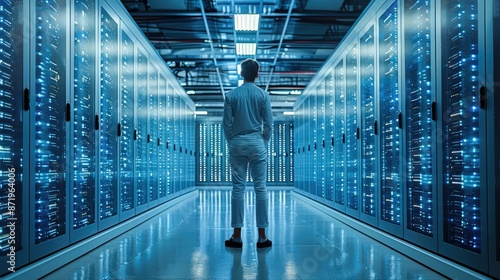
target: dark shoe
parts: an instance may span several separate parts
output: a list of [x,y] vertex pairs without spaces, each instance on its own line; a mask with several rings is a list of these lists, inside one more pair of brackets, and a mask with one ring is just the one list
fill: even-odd
[[225,241],[225,245],[226,247],[237,248],[242,248],[242,242],[237,242],[233,241],[233,240],[231,237],[230,239]]
[[272,241],[268,239],[266,241],[262,242],[257,242],[257,248],[264,248],[271,247],[272,245]]

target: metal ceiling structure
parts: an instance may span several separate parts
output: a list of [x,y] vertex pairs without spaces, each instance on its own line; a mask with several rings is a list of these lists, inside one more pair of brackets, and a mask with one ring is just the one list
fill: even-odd
[[[256,85],[270,92],[274,115],[279,115],[286,111],[292,111],[295,100],[351,27],[368,4],[370,0],[121,0],[138,25],[172,70],[180,83],[190,95],[198,111],[207,111],[209,116],[222,116],[224,93],[238,86],[239,77],[236,66],[248,57],[256,59],[261,65],[260,76],[256,81]],[[234,27],[234,15],[246,13],[260,14],[259,31],[236,31]],[[256,54],[251,56],[236,55],[236,42],[252,42],[257,44]]]

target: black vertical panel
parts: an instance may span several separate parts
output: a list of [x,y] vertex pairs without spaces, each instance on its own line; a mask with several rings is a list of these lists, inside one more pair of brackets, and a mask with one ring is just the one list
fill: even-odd
[[[22,21],[15,18],[21,19],[23,14],[22,1],[3,1],[0,5],[0,54],[0,90],[0,179],[1,186],[0,191],[0,233],[0,259],[2,263],[1,268],[3,268],[3,259],[11,250],[10,246],[14,241],[16,253],[25,247],[22,236],[28,232],[23,226],[25,222],[21,211],[27,206],[23,199],[25,182],[23,174],[23,159],[25,151],[23,151],[23,91],[23,66],[24,62],[23,53]],[[10,219],[15,219],[16,229],[15,239],[10,239]],[[15,210],[9,207],[9,202],[15,202]]]
[[345,130],[345,88],[344,77],[345,73],[343,59],[335,67],[335,78],[334,83],[335,87],[334,94],[335,98],[334,103],[334,152],[335,163],[334,167],[335,177],[335,202],[341,205],[345,205],[345,146],[343,141]]
[[101,58],[100,114],[100,141],[99,166],[100,218],[105,219],[116,215],[118,210],[117,207],[118,194],[117,187],[117,148],[118,100],[118,25],[105,9],[101,9],[101,42],[100,46]]
[[441,41],[443,112],[442,118],[443,130],[443,196],[442,200],[444,222],[443,226],[445,242],[481,254],[482,247],[481,232],[486,229],[481,228],[481,206],[480,157],[479,88],[477,79],[479,75],[478,58],[478,0],[455,1],[447,0],[441,2],[442,32]]
[[95,94],[95,20],[96,22],[94,1],[76,0],[74,10],[74,90],[72,110],[73,116],[73,140],[72,153],[73,157],[72,164],[73,203],[72,208],[73,229],[78,229],[95,223],[95,207],[96,203],[95,198],[95,131],[94,122],[95,110],[94,106]]
[[376,205],[377,201],[376,196],[377,192],[376,161],[376,153],[374,127],[375,120],[375,96],[374,92],[375,88],[374,81],[375,51],[374,28],[372,25],[360,39],[360,92],[361,106],[360,110],[361,115],[360,132],[361,166],[360,170],[361,196],[361,213],[374,217],[376,216]]
[[405,14],[405,54],[406,58],[405,81],[406,92],[405,96],[406,108],[406,143],[407,163],[405,176],[407,192],[407,215],[406,228],[424,235],[433,236],[435,230],[433,226],[435,216],[433,205],[435,198],[433,187],[435,179],[433,175],[433,162],[436,158],[433,153],[433,132],[431,87],[433,83],[431,75],[431,37],[430,14],[430,2],[414,0],[404,2]]
[[120,122],[121,128],[119,160],[120,200],[121,212],[127,211],[134,208],[135,193],[134,188],[134,101],[134,72],[135,62],[134,58],[135,44],[124,30],[122,31],[121,46],[121,111]]
[[358,121],[358,99],[357,101],[358,89],[358,50],[356,45],[351,48],[346,57],[346,129],[345,133],[346,149],[346,180],[347,202],[346,206],[351,209],[357,210],[359,202],[358,173],[358,141],[357,137]]
[[137,90],[136,101],[137,115],[136,117],[137,123],[135,127],[137,131],[137,139],[135,145],[135,164],[136,168],[135,172],[137,179],[137,191],[136,195],[137,201],[137,205],[144,205],[148,200],[148,193],[147,174],[148,164],[147,157],[148,159],[147,126],[148,113],[147,106],[148,101],[147,90],[147,71],[148,59],[139,48],[137,51],[137,64],[136,83]]
[[379,19],[379,48],[380,110],[380,129],[381,151],[380,155],[381,171],[381,195],[380,199],[381,203],[381,219],[392,224],[400,225],[401,221],[401,213],[400,158],[399,154],[400,152],[400,131],[398,127],[399,100],[398,81],[398,13],[397,2],[394,2],[382,15]]
[[66,124],[65,120],[66,102],[66,36],[65,31],[66,8],[64,0],[36,1],[36,14],[35,19],[36,33],[34,37],[35,43],[35,75],[34,114],[34,130],[32,134],[32,166],[34,199],[31,210],[35,213],[34,228],[35,244],[39,244],[63,235],[66,233],[67,214],[66,209]]

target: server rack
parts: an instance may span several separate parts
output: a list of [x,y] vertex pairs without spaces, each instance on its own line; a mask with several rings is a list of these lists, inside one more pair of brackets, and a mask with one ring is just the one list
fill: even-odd
[[[0,86],[0,133],[0,151],[1,181],[13,191],[2,187],[0,199],[8,199],[11,192],[16,194],[16,206],[11,216],[8,204],[0,216],[0,250],[5,253],[1,255],[0,276],[11,271],[79,241],[148,209],[149,205],[148,172],[165,174],[160,146],[156,145],[160,164],[155,166],[149,162],[147,138],[148,129],[152,128],[157,140],[168,151],[166,144],[160,135],[164,131],[162,125],[158,124],[164,110],[157,114],[148,114],[147,106],[154,107],[169,101],[160,92],[160,87],[164,93],[168,82],[183,104],[183,127],[178,127],[183,133],[183,143],[193,142],[194,133],[187,131],[194,118],[194,106],[172,74],[132,20],[121,3],[113,0],[107,1],[67,0],[35,1],[2,1],[0,11],[0,47],[1,51],[0,76],[3,81]],[[9,265],[8,252],[15,250],[15,267]],[[11,232],[8,218],[16,217],[16,230]],[[11,250],[9,235],[14,236],[15,248]],[[148,75],[157,81],[148,87]],[[183,190],[162,201],[184,192],[189,185],[184,184]],[[148,71],[148,65],[153,65],[157,72]],[[185,156],[184,161],[194,160]],[[193,163],[181,163],[186,166]]]
[[97,231],[96,206],[97,197],[96,188],[96,151],[95,116],[96,108],[95,104],[96,86],[96,55],[93,51],[97,46],[96,30],[97,8],[94,2],[88,1],[75,1],[70,22],[74,26],[70,41],[73,42],[71,51],[74,55],[71,61],[72,65],[69,69],[74,69],[71,73],[74,84],[71,99],[73,103],[69,103],[71,111],[70,129],[71,133],[70,142],[71,151],[69,155],[71,164],[69,178],[71,184],[69,200],[71,212],[70,227],[70,241],[75,242]]
[[[4,19],[0,24],[0,61],[0,78],[4,81],[0,86],[0,101],[3,105],[0,109],[0,164],[0,181],[1,185],[0,192],[0,249],[0,272],[7,272],[10,267],[11,255],[15,254],[15,266],[21,266],[28,262],[29,244],[29,212],[23,210],[29,203],[29,143],[28,110],[33,104],[29,99],[29,92],[32,86],[27,87],[29,79],[26,69],[30,69],[29,65],[30,61],[27,57],[28,43],[25,25],[29,20],[28,6],[26,2],[18,0],[12,0],[1,3],[0,16]],[[13,222],[15,228],[11,228]],[[9,204],[9,194],[11,199]]]
[[163,203],[166,199],[167,191],[167,172],[166,151],[167,153],[166,144],[167,135],[166,128],[166,115],[167,93],[167,81],[163,73],[160,73],[158,83],[158,137],[157,141],[158,151],[158,191],[159,203]]
[[[331,206],[363,222],[438,254],[494,277],[499,278],[498,263],[500,259],[498,204],[500,197],[498,190],[499,158],[496,138],[500,135],[495,111],[500,103],[494,95],[499,78],[495,67],[499,59],[494,55],[499,39],[493,35],[500,25],[500,4],[490,0],[447,1],[409,1],[377,0],[371,2],[359,20],[301,95],[294,106],[297,145],[305,147],[305,153],[296,153],[296,159],[312,166],[307,144],[314,142],[314,134],[298,128],[303,123],[310,127],[315,117],[312,104],[319,86],[324,80],[326,105],[326,140],[332,139],[333,147],[325,154],[327,182],[325,196]],[[299,163],[296,172],[296,190],[320,201],[324,201],[298,182],[307,181],[312,171]],[[359,140],[358,158],[352,158],[350,152]],[[344,136],[346,144],[338,140]],[[359,199],[351,195],[359,193]]]
[[158,122],[158,68],[155,63],[150,60],[148,67],[148,134],[147,138],[148,146],[148,197],[149,208],[158,204],[158,143],[159,139]]

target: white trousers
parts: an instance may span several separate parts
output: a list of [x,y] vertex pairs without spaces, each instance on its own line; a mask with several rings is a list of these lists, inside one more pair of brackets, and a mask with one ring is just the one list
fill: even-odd
[[247,168],[248,167],[253,181],[256,200],[256,224],[258,228],[267,228],[269,224],[268,219],[268,198],[266,189],[267,173],[267,148],[261,134],[257,133],[235,136],[229,143],[230,155],[229,153],[232,172],[232,178],[233,188],[231,198],[231,205],[232,209],[231,216],[231,225],[234,229],[243,227],[244,213],[244,196],[246,184]]

